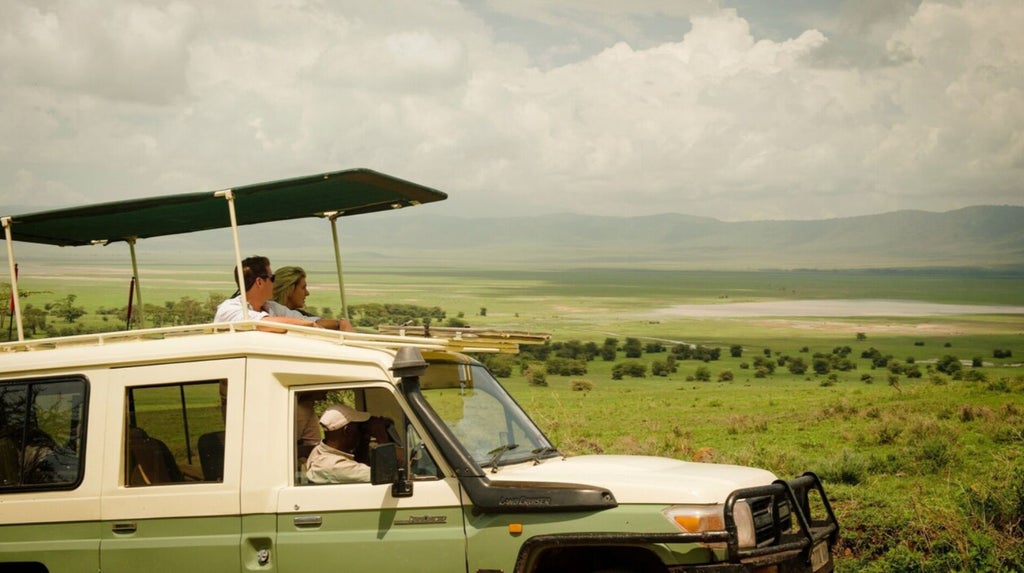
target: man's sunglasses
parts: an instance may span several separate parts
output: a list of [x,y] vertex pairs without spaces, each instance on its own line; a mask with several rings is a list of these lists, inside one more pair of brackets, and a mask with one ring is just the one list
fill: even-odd
[[276,277],[276,274],[272,274],[270,275],[258,275],[257,279],[258,278],[261,278],[265,280],[269,280],[270,282],[274,282]]

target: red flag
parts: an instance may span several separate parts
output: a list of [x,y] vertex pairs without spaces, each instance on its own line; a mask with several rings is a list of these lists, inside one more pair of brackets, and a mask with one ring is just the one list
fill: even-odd
[[[11,288],[10,305],[10,313],[13,315],[15,311],[15,288],[13,284]],[[18,264],[16,263],[14,267],[14,271],[15,283],[18,276]]]

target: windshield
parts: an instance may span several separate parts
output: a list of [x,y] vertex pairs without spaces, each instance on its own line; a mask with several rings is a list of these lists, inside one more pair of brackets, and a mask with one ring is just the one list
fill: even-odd
[[450,430],[469,452],[475,461],[483,467],[494,467],[554,456],[558,453],[548,440],[517,404],[484,367],[477,365],[442,362],[433,362],[421,380],[422,393]]

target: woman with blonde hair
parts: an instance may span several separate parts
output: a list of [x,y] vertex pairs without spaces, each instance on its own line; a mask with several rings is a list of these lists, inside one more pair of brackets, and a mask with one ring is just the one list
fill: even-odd
[[325,328],[337,330],[355,331],[350,322],[346,319],[337,320],[317,317],[304,309],[305,301],[309,294],[306,273],[300,266],[287,266],[277,269],[274,274],[273,302],[313,319],[318,326]]

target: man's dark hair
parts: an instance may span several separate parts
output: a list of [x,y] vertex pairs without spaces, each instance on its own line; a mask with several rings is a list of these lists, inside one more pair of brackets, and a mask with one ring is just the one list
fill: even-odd
[[[245,286],[245,291],[250,290],[258,277],[265,277],[270,264],[269,258],[262,256],[252,256],[241,260],[242,268]],[[234,277],[237,287],[238,279],[237,266],[234,273]]]

